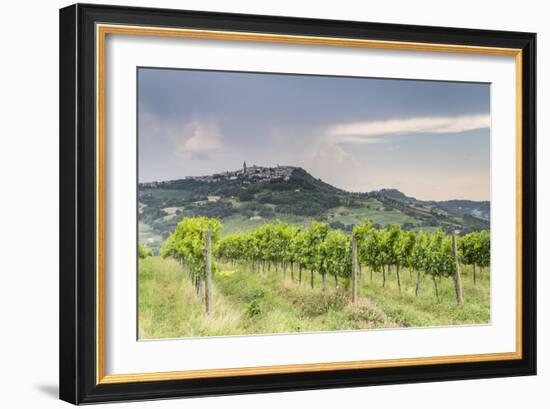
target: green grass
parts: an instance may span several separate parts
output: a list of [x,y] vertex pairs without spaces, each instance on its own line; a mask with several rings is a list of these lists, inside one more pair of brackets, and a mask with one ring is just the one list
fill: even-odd
[[239,232],[243,232],[247,230],[253,230],[266,223],[271,223],[277,220],[291,224],[307,226],[311,223],[312,218],[290,215],[283,215],[279,214],[274,217],[266,218],[258,218],[252,219],[248,217],[237,215],[231,216],[223,219],[223,226],[222,235],[224,235]]
[[207,316],[194,291],[187,276],[179,264],[172,259],[164,260],[159,257],[149,257],[139,261],[139,292],[138,296],[139,312],[139,339],[146,339],[206,336],[244,333],[244,328],[240,324],[243,318],[238,307],[222,296],[214,289],[213,295],[214,303],[214,312],[211,316]]
[[490,320],[488,272],[483,273],[475,287],[472,282],[470,270],[463,274],[465,304],[459,308],[456,304],[452,279],[443,279],[439,282],[440,302],[436,300],[432,281],[423,280],[419,298],[414,295],[415,276],[405,271],[401,273],[402,291],[398,290],[394,271],[388,274],[385,289],[381,285],[381,273],[374,273],[372,282],[369,273],[365,268],[359,280],[359,301],[355,305],[349,302],[350,297],[342,278],[337,288],[333,277],[328,277],[328,287],[326,291],[321,291],[321,276],[314,275],[316,289],[309,288],[309,272],[304,271],[301,285],[297,280],[297,272],[291,280],[290,272],[272,271],[261,274],[252,271],[248,265],[220,265],[221,269],[214,275],[213,288],[214,309],[212,315],[207,315],[186,273],[174,260],[151,257],[139,261],[139,339],[278,333],[330,331],[398,327],[438,326],[462,324],[486,323]]
[[401,293],[398,288],[395,270],[387,274],[386,288],[382,287],[382,273],[374,273],[372,282],[369,272],[365,271],[361,277],[359,291],[360,296],[367,297],[379,305],[393,322],[402,327],[414,327],[460,325],[490,323],[490,285],[488,271],[484,272],[474,285],[470,268],[463,268],[462,281],[463,288],[464,304],[458,308],[456,303],[454,283],[450,278],[437,279],[440,301],[437,301],[433,282],[429,277],[422,278],[419,297],[415,297],[416,274],[405,271],[400,271],[401,283]]
[[[373,200],[365,203],[365,207],[354,209],[342,207],[334,208],[327,212],[327,222],[340,222],[346,225],[350,225],[357,224],[367,219],[382,226],[387,226],[393,224],[401,225],[407,222],[417,224],[415,219],[397,210],[392,210],[382,211],[376,210],[382,205],[377,201]],[[266,218],[256,218],[252,219],[240,215],[236,215],[224,218],[222,234],[224,235],[232,233],[255,229],[263,224],[279,220],[290,224],[308,226],[314,218],[310,217],[291,215],[276,214],[274,217]]]
[[401,225],[408,222],[411,223],[417,223],[414,218],[403,213],[398,210],[378,210],[379,206],[374,202],[363,207],[354,209],[340,208],[334,209],[329,215],[329,221],[334,222],[340,222],[349,225],[358,224],[367,219],[371,220],[374,223],[384,226],[395,224]]

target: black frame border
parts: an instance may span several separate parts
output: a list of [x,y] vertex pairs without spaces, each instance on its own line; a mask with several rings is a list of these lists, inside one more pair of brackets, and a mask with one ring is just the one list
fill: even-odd
[[[536,375],[536,34],[529,33],[374,23],[161,9],[77,4],[60,10],[60,247],[60,393],[60,399],[75,404],[215,395],[273,392],[498,377]],[[522,49],[522,118],[522,283],[522,359],[518,360],[312,372],[183,380],[110,384],[96,384],[96,192],[95,27],[96,23],[104,23],[298,35],[511,48]]]

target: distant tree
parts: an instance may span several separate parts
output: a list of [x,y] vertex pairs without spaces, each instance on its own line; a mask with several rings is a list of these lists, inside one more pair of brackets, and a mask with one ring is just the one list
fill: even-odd
[[346,229],[346,225],[343,223],[339,221],[333,221],[335,222],[331,222],[330,225],[331,228],[336,230],[341,229],[339,230],[344,230]]
[[237,195],[237,200],[238,198],[240,202],[249,202],[253,200],[254,200],[254,193],[247,189],[240,191]]

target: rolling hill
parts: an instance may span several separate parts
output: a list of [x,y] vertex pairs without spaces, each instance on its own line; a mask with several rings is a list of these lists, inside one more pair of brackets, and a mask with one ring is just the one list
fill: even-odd
[[350,231],[354,224],[368,218],[380,226],[398,224],[409,230],[433,230],[442,228],[448,231],[458,229],[464,232],[485,229],[489,229],[490,203],[486,201],[452,200],[448,201],[423,201],[410,197],[394,188],[362,193],[348,192],[337,188],[316,178],[300,167],[282,166],[273,167],[247,166],[242,169],[205,176],[189,177],[183,179],[138,184],[139,204],[139,241],[156,250],[183,217],[205,216],[221,218],[224,225],[224,233],[254,228],[268,221],[280,220],[296,224],[308,224],[313,220],[325,221],[335,228]]

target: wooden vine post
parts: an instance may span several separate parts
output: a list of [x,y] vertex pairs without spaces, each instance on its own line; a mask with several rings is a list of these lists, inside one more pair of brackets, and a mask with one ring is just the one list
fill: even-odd
[[457,304],[462,305],[463,303],[463,297],[461,280],[460,267],[460,263],[456,236],[457,232],[455,231],[452,236],[452,240],[454,255],[455,262],[456,266],[455,270],[454,279],[455,288]]
[[206,253],[205,262],[205,271],[206,285],[205,298],[206,310],[207,314],[210,314],[212,310],[212,259],[211,231],[208,229],[205,234],[205,249]]
[[357,259],[357,240],[355,234],[352,234],[352,303],[356,303],[357,301],[357,264],[358,266]]

